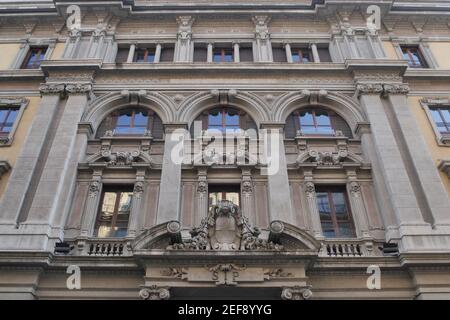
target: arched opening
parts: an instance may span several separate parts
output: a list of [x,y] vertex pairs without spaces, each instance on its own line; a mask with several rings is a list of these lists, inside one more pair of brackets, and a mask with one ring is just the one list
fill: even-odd
[[252,129],[257,131],[257,126],[255,122],[248,113],[236,108],[228,106],[219,106],[206,110],[199,115],[197,117],[191,125],[191,134],[197,133],[198,130],[217,130],[223,133],[230,132],[239,132],[242,130],[247,130]]
[[342,117],[330,109],[317,107],[307,107],[305,108],[298,109],[291,113],[286,120],[285,132],[286,138],[294,138],[299,131],[302,135],[311,136],[334,136],[339,131],[344,137],[352,138],[352,132],[350,127]]
[[150,135],[155,138],[163,138],[163,126],[161,118],[152,110],[150,109],[139,107],[127,107],[129,108],[124,108],[111,112],[101,123],[97,131],[96,137],[98,138],[104,136],[109,130],[113,136],[126,136],[135,137],[147,135]]

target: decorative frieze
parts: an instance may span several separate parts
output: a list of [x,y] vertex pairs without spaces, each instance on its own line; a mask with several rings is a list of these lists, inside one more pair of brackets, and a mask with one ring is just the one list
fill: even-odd
[[92,90],[92,84],[74,83],[76,84],[67,84],[65,88],[66,92],[70,94],[79,94],[90,93]]
[[44,83],[40,85],[39,90],[41,94],[41,95],[48,94],[63,94],[65,89],[65,85],[61,83]]

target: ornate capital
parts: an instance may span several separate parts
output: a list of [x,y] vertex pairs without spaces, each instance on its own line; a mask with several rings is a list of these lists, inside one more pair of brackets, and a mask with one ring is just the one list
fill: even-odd
[[143,181],[139,181],[135,183],[133,193],[135,198],[139,199],[141,198],[144,191],[144,183]]
[[76,84],[67,84],[66,87],[66,92],[70,94],[86,94],[91,92],[92,90],[92,84],[74,83]]
[[368,95],[381,95],[379,94],[383,93],[383,86],[380,84],[357,84],[356,90],[357,92],[358,97],[359,96],[363,94]]
[[98,181],[92,181],[89,187],[89,197],[91,198],[96,198],[100,190],[100,182]]
[[259,16],[254,16],[252,19],[255,25],[255,35],[256,39],[264,40],[268,40],[270,37],[270,33],[268,28],[268,24],[270,20],[270,16],[261,16],[257,15]]
[[64,84],[60,83],[44,83],[40,85],[39,90],[41,94],[41,95],[50,94],[63,94],[64,92],[65,87]]
[[192,26],[195,19],[194,17],[190,16],[178,16],[176,20],[177,20],[178,26],[178,30],[177,35],[178,39],[183,40],[190,40],[192,36]]
[[202,194],[206,194],[206,193],[208,189],[208,185],[206,181],[201,180],[201,181],[198,182],[197,188],[197,192]]
[[315,196],[315,186],[313,182],[307,181],[309,182],[305,182],[304,186],[304,190],[308,198],[311,198]]
[[384,94],[408,94],[410,90],[409,85],[407,84],[385,84],[384,87]]
[[349,188],[351,193],[353,197],[359,197],[361,189],[361,187],[359,183],[355,181],[354,181],[350,183]]
[[148,288],[144,288],[140,290],[139,295],[141,299],[146,300],[168,300],[170,297],[170,292],[168,288],[161,287],[155,286],[157,285],[153,285]]
[[283,288],[281,295],[282,300],[307,300],[311,298],[313,294],[311,290],[310,291],[310,286],[306,287],[295,286],[293,287],[287,287]]

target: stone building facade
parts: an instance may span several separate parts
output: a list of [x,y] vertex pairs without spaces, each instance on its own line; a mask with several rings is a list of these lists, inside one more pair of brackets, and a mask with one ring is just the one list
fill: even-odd
[[[229,298],[248,299],[450,299],[450,38],[449,1],[333,1],[323,0],[241,1],[102,0],[98,1],[42,0],[13,0],[0,3],[0,298],[35,299],[84,298],[131,299]],[[276,141],[280,148],[277,174],[265,174],[266,163],[252,157],[252,150],[263,137]],[[211,129],[232,132],[226,153],[210,147],[221,138],[210,136]],[[368,21],[367,7],[377,4],[382,17],[380,28]],[[66,283],[75,267],[80,269],[81,288],[71,288]],[[195,153],[184,162],[173,162],[173,150]],[[369,277],[380,269],[380,286]],[[80,25],[76,25],[77,10],[68,8],[75,3],[80,10]],[[193,134],[179,135],[180,129]]]

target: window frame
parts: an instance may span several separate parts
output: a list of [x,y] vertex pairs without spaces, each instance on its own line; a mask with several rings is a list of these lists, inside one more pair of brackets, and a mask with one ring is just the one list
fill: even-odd
[[38,47],[47,47],[47,49],[44,57],[41,61],[50,59],[54,51],[57,41],[57,39],[29,39],[29,40],[22,42],[19,51],[16,56],[10,67],[11,69],[30,70],[38,70],[41,68],[29,69],[22,69],[23,64],[25,63],[26,59],[29,54],[31,48]]
[[[300,47],[295,46],[291,47],[291,55],[292,63],[297,64],[307,64],[316,62],[314,60],[314,58],[311,49],[304,47]],[[303,62],[304,53],[307,53],[308,55],[308,62]],[[294,61],[294,53],[298,53],[299,59],[299,61]]]
[[[335,237],[326,237],[323,231],[322,222],[323,221],[320,216],[319,206],[317,202],[317,196],[316,199],[316,203],[319,215],[320,225],[321,223],[322,234],[328,239],[334,239],[357,238],[357,232],[355,223],[352,212],[350,199],[347,191],[344,186],[332,185],[317,185],[316,188],[316,193],[327,193],[328,202],[330,209],[330,220],[332,224]],[[347,210],[348,219],[340,222],[337,218],[335,206],[332,194],[337,192],[342,193],[344,201]],[[340,231],[339,227],[340,223],[349,223],[352,227],[352,235],[344,237],[340,235]]]
[[[48,46],[31,46],[28,51],[24,58],[22,63],[20,69],[33,70],[39,69],[41,65],[41,62],[45,60],[48,49],[49,49]],[[38,50],[39,56],[42,56],[42,52],[45,48],[45,53],[43,54],[43,58],[38,60],[37,59],[38,63],[37,65],[36,62],[32,64],[32,67],[29,67],[30,62],[32,55],[35,50]]]
[[[133,63],[147,63],[152,64],[150,63],[155,63],[156,55],[156,48],[150,47],[138,47],[138,45],[135,49],[135,50],[133,58]],[[142,50],[144,51],[144,61],[137,61],[137,58],[140,50],[141,52]],[[148,59],[149,53],[153,53],[153,59],[152,61],[148,61]]]
[[[245,130],[241,128],[241,117],[243,112],[240,110],[227,106],[222,106],[224,107],[219,107],[213,108],[207,111],[208,114],[207,119],[207,123],[206,130],[215,129],[225,133],[227,132],[227,130],[233,131],[240,130]],[[226,111],[231,109],[236,112],[238,116],[238,127],[240,128],[234,129],[228,128],[226,125]],[[210,128],[210,116],[212,111],[218,109],[220,110],[221,118],[221,123],[220,130],[217,125],[212,128]]]
[[[331,137],[336,135],[336,131],[332,124],[330,115],[329,113],[330,111],[325,109],[317,108],[301,108],[303,109],[298,109],[293,112],[296,117],[297,121],[296,122],[296,131],[300,131],[303,135],[308,136],[310,136]],[[317,119],[316,112],[319,111],[326,112],[329,120],[331,129],[332,129],[332,133],[328,134],[324,133],[306,133],[302,131],[301,117],[300,114],[302,112],[307,112],[310,111],[312,115],[313,119],[314,128],[326,127],[317,124]]]
[[434,132],[437,143],[439,146],[443,146],[450,147],[450,134],[443,134],[439,129],[433,117],[431,109],[436,108],[448,108],[450,111],[450,98],[440,98],[436,99],[428,98],[423,98],[420,102],[422,107],[426,114],[432,128]]
[[[434,69],[438,68],[438,64],[431,51],[428,43],[417,40],[418,41],[404,40],[400,39],[392,42],[396,52],[399,59],[408,62],[408,67],[412,70],[425,70]],[[426,66],[422,67],[410,67],[408,60],[404,60],[403,51],[402,47],[417,47]]]
[[133,204],[133,185],[114,185],[112,186],[103,186],[100,199],[94,226],[94,237],[103,239],[108,238],[114,238],[114,239],[127,237],[125,236],[113,236],[109,235],[106,237],[99,237],[98,233],[101,221],[100,218],[101,218],[102,208],[106,193],[116,193],[116,198],[114,206],[114,210],[113,214],[111,218],[110,233],[113,229],[117,221],[117,217],[119,212],[120,198],[121,194],[126,193],[132,193],[129,212],[128,217],[127,228],[127,234],[128,231]]
[[20,99],[16,99],[0,98],[0,108],[14,108],[18,110],[18,112],[13,125],[9,133],[7,134],[0,134],[0,147],[9,146],[12,144],[14,136],[19,125],[21,119],[25,110],[28,106],[29,100],[24,98]]
[[[234,51],[234,49],[233,48],[221,47],[213,47],[212,54],[212,62],[215,63],[231,63],[235,62]],[[231,61],[225,61],[224,58],[226,56],[225,52],[227,51],[231,53]],[[220,50],[221,55],[221,60],[219,61],[215,61],[216,52],[218,51]]]

